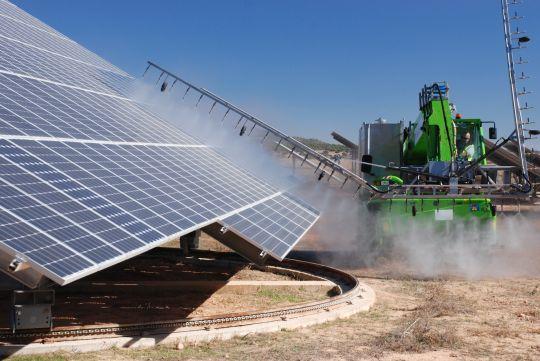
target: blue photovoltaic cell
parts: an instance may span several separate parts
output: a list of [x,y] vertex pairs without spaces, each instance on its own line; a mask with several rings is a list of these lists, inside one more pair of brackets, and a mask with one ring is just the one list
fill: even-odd
[[309,206],[306,207],[297,203],[296,199],[286,192],[272,198],[224,219],[223,222],[226,226],[233,229],[261,246],[276,258],[283,259],[299,240],[302,235],[306,232],[317,219],[320,216],[318,211]]
[[256,245],[279,259],[283,258],[318,217],[316,210],[237,167],[223,156],[149,112],[131,98],[135,80],[127,74],[6,1],[0,0],[0,249],[29,262],[37,270],[62,285],[147,250],[180,235],[221,220]]
[[44,136],[90,140],[169,143],[182,144],[197,144],[193,138],[162,121],[149,113],[132,101],[44,82],[18,76],[0,73],[0,129],[7,134],[22,134],[34,136]]
[[[63,35],[58,36],[52,32],[46,31],[43,26],[28,25],[25,21],[18,21],[6,16],[2,16],[0,23],[0,32],[1,36],[24,43],[33,48],[41,49],[61,55],[65,57],[82,61],[105,70],[126,74],[126,73],[76,43]],[[16,9],[16,12],[21,13],[21,9]]]
[[70,40],[54,29],[45,24],[32,16],[21,10],[17,7],[9,2],[10,1],[0,0],[0,16],[6,16],[16,21],[29,25],[58,36],[63,37],[67,40]]
[[[31,209],[32,214],[39,215],[40,219],[47,219],[47,213],[40,212],[36,205],[32,201],[10,186],[0,181],[0,195],[10,200],[3,203],[2,211],[0,219],[0,242],[14,251],[14,252],[23,254],[38,265],[61,277],[76,273],[83,270],[92,265],[91,263],[84,258],[82,254],[77,253],[46,235],[42,231],[22,222],[10,213],[16,214]],[[60,224],[55,222],[51,220],[52,224]]]
[[0,69],[5,71],[61,83],[75,87],[87,89],[92,91],[125,97],[133,93],[133,79],[127,76],[97,68],[82,62],[80,62],[45,51],[40,51],[4,37],[0,37]]
[[18,201],[14,210],[12,198],[0,199],[0,204],[21,217],[34,227],[63,241],[93,262],[103,262],[112,260],[124,253],[133,251],[145,245],[160,241],[170,235],[211,220],[274,194],[276,190],[229,163],[221,156],[206,148],[119,145],[71,142],[20,140],[0,140],[0,177],[17,189],[27,205],[22,207]]

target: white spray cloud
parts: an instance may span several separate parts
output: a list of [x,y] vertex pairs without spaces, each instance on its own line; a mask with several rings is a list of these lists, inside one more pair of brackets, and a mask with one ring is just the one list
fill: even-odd
[[260,141],[260,129],[254,129],[250,136],[247,136],[251,128],[246,131],[246,135],[240,137],[238,133],[244,121],[235,129],[238,118],[231,114],[222,121],[224,110],[217,105],[210,115],[209,110],[212,105],[207,98],[203,98],[196,109],[195,106],[198,96],[188,96],[183,102],[182,97],[183,91],[160,92],[153,86],[140,82],[133,97],[140,102],[146,104],[154,113],[193,136],[224,154],[236,164],[244,168],[263,179],[282,189],[287,189],[293,186],[293,172],[288,168],[278,165],[272,155],[265,151],[265,147]]
[[456,275],[471,278],[494,277],[529,276],[540,276],[540,244],[538,235],[540,219],[534,219],[533,215],[516,214],[518,215],[499,215],[494,225],[490,223],[484,224],[477,222],[463,222],[455,221],[448,224],[451,228],[448,232],[443,232],[433,224],[421,224],[411,221],[407,226],[401,225],[402,232],[400,238],[395,241],[393,252],[396,257],[403,257],[410,267],[414,267],[410,273],[423,276],[433,276]]
[[211,115],[207,114],[212,104],[206,98],[194,109],[198,96],[182,100],[183,90],[161,93],[155,87],[141,82],[134,97],[140,101],[148,104],[155,113],[206,143],[218,149],[236,163],[263,179],[306,200],[321,211],[321,218],[299,248],[321,251],[321,261],[343,267],[379,266],[384,263],[399,264],[399,268],[412,276],[433,277],[451,274],[472,278],[479,277],[503,277],[507,276],[540,275],[540,244],[538,235],[540,220],[525,216],[499,216],[496,223],[496,232],[485,232],[479,223],[448,222],[448,231],[441,230],[440,224],[419,222],[407,219],[395,226],[399,236],[379,242],[374,236],[377,215],[369,212],[365,202],[352,198],[353,193],[342,191],[324,181],[317,182],[312,170],[294,169],[290,159],[278,156],[269,150],[275,139],[266,139],[265,144],[260,143],[265,132],[256,127],[250,136],[251,124],[246,124],[246,134],[240,138],[238,134],[243,122],[236,127],[238,119],[231,115],[222,120],[225,111],[216,106]]

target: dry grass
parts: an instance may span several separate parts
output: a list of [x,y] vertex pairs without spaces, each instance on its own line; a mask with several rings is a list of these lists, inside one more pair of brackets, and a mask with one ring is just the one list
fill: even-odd
[[507,338],[518,337],[520,334],[520,332],[516,330],[511,328],[507,322],[500,320],[496,322],[484,322],[481,328],[478,328],[470,330],[470,334],[473,336],[482,337]]
[[467,314],[472,314],[474,310],[473,306],[474,302],[461,295],[454,295],[450,293],[443,282],[439,283],[428,283],[423,291],[424,297],[423,302],[414,310],[430,318],[436,318],[446,316],[462,315]]
[[452,349],[460,344],[461,340],[456,331],[456,327],[435,319],[447,316],[454,316],[460,314],[469,314],[473,312],[472,308],[467,300],[462,297],[451,296],[442,283],[429,283],[421,291],[423,298],[419,306],[412,309],[410,313],[403,316],[395,329],[374,339],[371,352],[374,356],[381,355],[384,351],[403,352],[421,352],[443,348]]
[[520,310],[515,312],[515,316],[524,320],[526,320],[534,322],[540,320],[540,309],[535,308],[531,308],[525,307]]
[[378,338],[374,342],[372,350],[373,355],[382,355],[384,351],[403,352],[414,352],[418,353],[430,350],[434,350],[442,348],[454,348],[462,341],[457,335],[455,327],[445,327],[440,324],[434,323],[432,319],[426,318],[417,318],[409,324],[404,323],[400,328]]

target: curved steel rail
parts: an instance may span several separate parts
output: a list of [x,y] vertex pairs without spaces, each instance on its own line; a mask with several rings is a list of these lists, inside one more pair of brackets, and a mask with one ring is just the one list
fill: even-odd
[[[337,285],[341,290],[340,294],[329,299],[321,301],[300,303],[293,306],[267,310],[194,318],[178,319],[146,323],[139,323],[109,326],[97,326],[67,327],[57,328],[50,331],[33,332],[21,332],[13,333],[6,330],[0,333],[0,341],[8,343],[38,343],[71,340],[96,336],[120,336],[147,335],[153,332],[160,333],[181,328],[192,328],[208,329],[214,326],[224,327],[229,326],[241,326],[254,321],[260,323],[265,322],[272,322],[276,320],[285,320],[287,316],[302,314],[318,311],[327,311],[352,304],[354,299],[360,297],[363,290],[356,277],[343,271],[330,267],[310,262],[291,259],[287,259],[279,263],[271,262],[265,266],[266,270],[279,269],[299,271],[326,279]],[[208,255],[214,252],[198,252],[198,255]]]

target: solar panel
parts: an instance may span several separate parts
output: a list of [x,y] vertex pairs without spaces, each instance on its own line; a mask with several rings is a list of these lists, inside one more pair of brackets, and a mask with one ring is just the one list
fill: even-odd
[[[27,24],[25,20],[15,20],[16,16],[11,17],[2,12],[2,20],[0,23],[0,33],[2,38],[19,42],[40,52],[44,52],[53,53],[65,58],[73,59],[96,67],[101,69],[118,73],[127,76],[127,73],[124,72],[70,39],[54,31],[49,31],[48,27],[35,18],[32,24]],[[33,18],[5,0],[0,1],[5,5],[3,9],[11,8],[14,13],[18,14],[20,19]]]
[[21,22],[27,25],[32,26],[51,33],[58,36],[64,36],[47,25],[36,19],[30,15],[16,7],[16,6],[7,1],[2,0],[0,3],[0,16],[8,17],[13,20]]
[[221,223],[266,254],[282,259],[318,218],[318,212],[289,194],[284,193],[231,162],[223,155],[151,113],[129,96],[134,86],[132,77],[8,2],[0,0],[0,250],[60,284],[65,284],[131,257],[207,225]]
[[[132,90],[132,78],[113,72],[108,72],[85,63],[68,58],[62,57],[54,53],[43,51],[38,55],[33,48],[21,43],[7,38],[3,38],[0,44],[0,69],[10,72],[14,72],[38,79],[43,77],[47,80],[90,90],[110,94],[124,96]],[[39,67],[36,67],[36,61],[39,61]],[[40,55],[38,60],[35,56]]]
[[255,243],[262,245],[267,252],[277,259],[282,260],[289,253],[296,243],[305,233],[309,229],[311,225],[318,217],[318,211],[309,206],[305,207],[295,200],[293,196],[287,193],[284,193],[256,205],[224,219],[222,223],[227,227],[231,228]]
[[0,122],[0,129],[7,134],[17,134],[46,137],[83,139],[90,140],[194,144],[198,142],[193,138],[162,121],[146,111],[130,99],[92,92],[87,90],[76,89],[40,80],[33,79],[18,75],[4,74],[0,70],[0,112],[3,116]]

